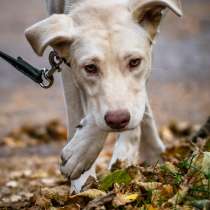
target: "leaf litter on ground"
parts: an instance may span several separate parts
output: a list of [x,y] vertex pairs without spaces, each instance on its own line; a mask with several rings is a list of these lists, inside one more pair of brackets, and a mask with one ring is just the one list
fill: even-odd
[[[45,156],[31,155],[33,156],[4,157],[0,158],[0,209],[18,209],[37,210],[41,209],[60,210],[73,210],[84,209],[109,210],[113,209],[126,210],[167,210],[210,209],[210,118],[199,130],[197,126],[193,126],[187,123],[177,123],[173,122],[160,130],[160,134],[168,148],[162,156],[164,160],[163,165],[158,162],[154,165],[150,165],[146,162],[136,165],[126,167],[126,163],[118,160],[109,172],[103,167],[110,157],[110,152],[105,151],[103,161],[98,163],[98,181],[91,177],[89,178],[81,193],[72,195],[69,192],[69,182],[59,174],[59,158],[57,155]],[[25,126],[10,133],[0,146],[12,148],[20,146],[21,138],[25,138],[21,147],[33,146],[35,144],[49,143],[55,139],[65,139],[66,135],[65,129],[61,123],[55,121],[43,126]],[[31,146],[30,137],[35,142]],[[8,141],[8,138],[13,139]]]

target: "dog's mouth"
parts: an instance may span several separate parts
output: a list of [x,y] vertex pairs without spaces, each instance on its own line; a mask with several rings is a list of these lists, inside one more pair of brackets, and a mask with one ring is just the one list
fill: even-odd
[[131,126],[127,127],[129,126],[122,128],[101,128],[102,131],[109,132],[117,133],[133,130],[137,128],[135,127],[129,127]]
[[117,132],[115,133],[119,132],[123,132],[129,130],[126,128],[122,128],[120,129],[111,129],[112,132]]
[[119,124],[109,124],[109,127],[114,130],[126,130],[127,128],[128,122],[126,121],[124,122],[122,122],[122,123],[118,125]]

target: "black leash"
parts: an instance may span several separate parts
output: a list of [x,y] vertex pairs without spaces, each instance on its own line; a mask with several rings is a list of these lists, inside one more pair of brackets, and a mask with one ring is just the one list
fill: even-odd
[[53,75],[56,71],[60,72],[61,70],[60,66],[63,62],[64,63],[70,67],[70,64],[66,62],[66,60],[62,58],[61,59],[55,51],[51,51],[49,55],[49,62],[51,66],[51,68],[49,69],[38,69],[33,66],[26,61],[22,58],[20,57],[14,58],[7,54],[1,51],[0,52],[0,57],[2,58],[9,63],[20,72],[24,74],[24,75],[28,77],[32,80],[37,83],[43,88],[49,88],[53,85],[54,81],[54,77]]

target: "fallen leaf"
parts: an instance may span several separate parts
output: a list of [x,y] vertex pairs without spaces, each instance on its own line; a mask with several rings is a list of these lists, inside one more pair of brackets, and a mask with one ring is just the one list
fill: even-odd
[[115,183],[120,184],[126,184],[126,185],[130,183],[131,182],[131,178],[127,172],[126,170],[117,170],[109,174],[102,179],[99,184],[99,189],[105,191],[106,191],[112,187]]
[[113,206],[117,207],[120,206],[136,201],[139,196],[139,194],[138,193],[130,194],[120,194],[118,193],[115,198],[114,198],[112,202]]
[[204,152],[203,156],[202,169],[203,173],[210,179],[210,152]]
[[138,184],[146,190],[148,191],[151,190],[157,189],[161,187],[162,185],[162,183],[156,182],[139,182]]
[[86,197],[92,199],[99,198],[97,197],[105,196],[106,194],[105,192],[100,190],[94,189],[90,189],[88,190],[87,190],[83,192],[77,194],[73,196],[70,196],[70,198],[82,197]]
[[6,184],[7,187],[16,188],[18,186],[18,182],[16,181],[10,181],[7,183]]
[[17,202],[22,200],[22,197],[19,195],[12,195],[10,199],[12,203],[13,202]]
[[100,210],[99,206],[100,207],[108,203],[111,203],[116,195],[114,192],[110,192],[108,193],[104,196],[94,199],[95,200],[90,201],[84,210],[91,210],[95,208],[99,208]]

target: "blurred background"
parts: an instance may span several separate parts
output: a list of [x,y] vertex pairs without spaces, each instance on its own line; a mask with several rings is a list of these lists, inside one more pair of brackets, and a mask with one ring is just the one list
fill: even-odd
[[[45,90],[18,72],[7,63],[0,59],[0,209],[27,209],[39,200],[40,189],[53,186],[57,187],[65,183],[65,189],[69,190],[69,184],[61,175],[59,169],[59,155],[67,137],[66,130],[66,120],[63,93],[61,88],[60,75],[56,75],[56,82],[52,88]],[[184,18],[178,18],[169,12],[162,23],[161,29],[154,50],[154,57],[153,70],[149,85],[149,93],[152,106],[159,127],[162,127],[160,134],[166,145],[175,145],[177,141],[173,132],[189,137],[199,126],[191,126],[202,124],[210,114],[210,0],[182,0],[184,14]],[[24,37],[24,30],[33,24],[47,17],[44,0],[20,0],[16,1],[0,0],[0,49],[13,56],[21,56],[35,66],[40,68],[50,66],[47,60],[49,49],[42,58],[36,56]],[[111,157],[114,139],[109,139],[98,160],[97,171],[106,171],[107,165]],[[178,140],[182,139],[179,134]]]
[[[183,0],[184,17],[180,19],[170,13],[164,20],[161,27],[160,34],[155,45],[153,71],[149,86],[149,92],[150,98],[157,122],[159,126],[165,125],[172,120],[183,121],[187,121],[191,123],[200,123],[204,121],[210,113],[210,9],[210,0]],[[65,115],[63,95],[58,74],[55,85],[50,90],[44,90],[19,73],[8,64],[0,59],[0,137],[4,136],[11,130],[24,124],[33,123],[44,123],[54,119],[58,119],[64,123],[66,119]],[[38,67],[48,67],[47,53],[41,58],[36,56],[25,39],[24,32],[26,28],[47,16],[45,9],[44,1],[40,0],[19,0],[15,3],[7,0],[1,0],[0,5],[0,49],[13,56],[22,56],[28,61]]]

